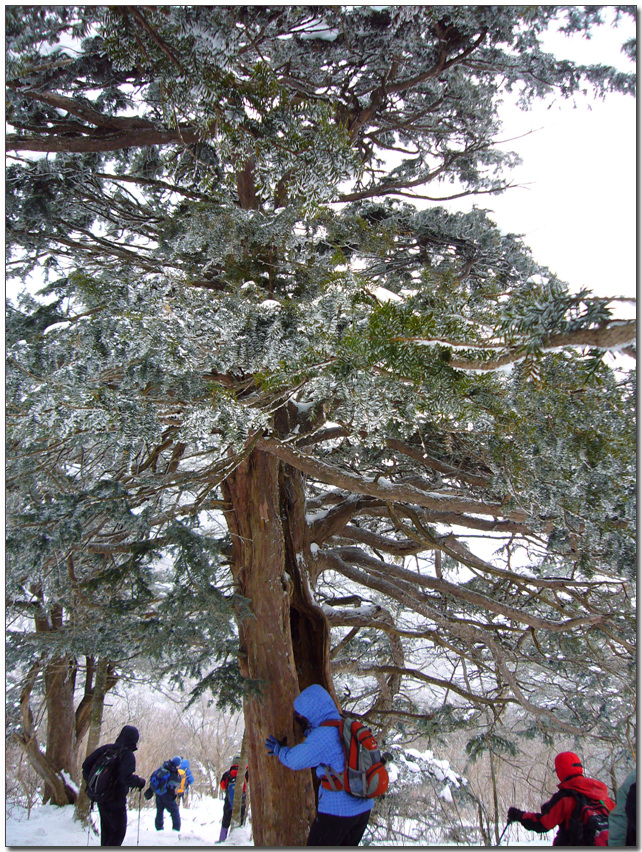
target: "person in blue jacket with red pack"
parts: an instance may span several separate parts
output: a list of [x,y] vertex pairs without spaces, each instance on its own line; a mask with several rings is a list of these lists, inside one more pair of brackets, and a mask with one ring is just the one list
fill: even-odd
[[[277,756],[283,765],[294,770],[316,767],[316,775],[322,780],[325,776],[323,765],[329,766],[340,777],[345,769],[345,754],[338,728],[333,726],[325,727],[321,723],[332,720],[340,720],[341,716],[330,694],[317,683],[305,688],[293,702],[295,717],[304,729],[305,742],[290,748],[273,736],[268,737],[265,744],[269,754]],[[306,846],[358,846],[368,824],[373,803],[371,799],[357,798],[342,790],[335,791],[320,785],[319,789],[316,818],[312,824]]]

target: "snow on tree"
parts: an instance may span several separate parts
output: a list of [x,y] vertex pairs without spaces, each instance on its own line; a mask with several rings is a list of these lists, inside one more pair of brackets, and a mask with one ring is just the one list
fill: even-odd
[[[267,733],[294,738],[291,703],[300,689],[316,681],[384,734],[401,718],[443,725],[465,724],[470,710],[523,714],[524,726],[621,741],[634,684],[635,473],[634,378],[605,364],[604,352],[632,348],[636,324],[617,319],[611,301],[570,291],[511,234],[501,233],[483,209],[460,213],[412,203],[501,192],[514,156],[495,150],[498,102],[506,89],[518,90],[525,109],[537,97],[634,91],[634,74],[558,60],[541,49],[540,36],[549,26],[587,35],[608,15],[603,7],[117,7],[11,7],[7,13],[8,168],[7,235],[11,276],[47,275],[41,294],[9,307],[7,367],[9,584],[14,611],[60,608],[56,652],[75,660],[100,640],[85,627],[97,621],[123,651],[133,635],[142,653],[161,659],[184,644],[184,672],[224,695],[242,687],[252,789],[256,845],[301,845],[314,810],[311,778],[269,760],[262,745]],[[183,626],[176,642],[152,641],[170,613]],[[238,639],[238,667],[229,665],[230,642]],[[119,620],[108,618],[107,600],[119,602]],[[50,658],[52,646],[39,641],[37,653]]]

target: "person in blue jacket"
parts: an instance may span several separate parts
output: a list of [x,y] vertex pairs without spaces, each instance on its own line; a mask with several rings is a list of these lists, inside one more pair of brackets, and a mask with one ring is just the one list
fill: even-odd
[[170,773],[166,788],[163,793],[156,793],[156,806],[157,810],[155,820],[155,827],[157,831],[162,831],[164,827],[164,811],[167,810],[171,817],[173,830],[179,833],[181,825],[181,820],[180,813],[176,796],[176,791],[180,783],[178,768],[180,764],[181,758],[177,756],[163,763],[162,768]]
[[[341,716],[330,694],[318,683],[305,688],[293,702],[295,716],[304,729],[305,742],[290,748],[274,736],[268,737],[265,743],[268,753],[277,757],[283,765],[293,770],[297,770],[316,767],[316,773],[320,780],[324,775],[323,763],[340,775],[345,771],[345,754],[337,727],[321,727],[321,723],[330,720],[340,720]],[[357,798],[342,790],[334,791],[319,785],[319,790],[316,817],[312,824],[306,846],[357,846],[365,832],[373,805],[372,800]]]
[[[172,760],[178,767],[181,778],[181,783],[176,791],[177,804],[184,803],[185,807],[188,807],[188,793],[191,786],[194,782],[194,777],[189,765],[189,760],[180,756],[176,756]],[[181,774],[181,769],[184,774]]]

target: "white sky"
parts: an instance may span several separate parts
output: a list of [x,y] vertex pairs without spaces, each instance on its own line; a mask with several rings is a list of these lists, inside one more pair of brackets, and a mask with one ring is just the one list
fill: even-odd
[[[503,139],[514,139],[504,147],[519,153],[524,163],[513,171],[512,183],[520,185],[501,196],[483,196],[478,206],[493,209],[497,223],[503,230],[521,234],[537,259],[576,289],[586,286],[597,295],[608,296],[620,295],[636,297],[636,103],[634,97],[612,94],[604,100],[577,97],[575,107],[567,100],[536,104],[528,113],[512,108],[505,110]],[[547,43],[556,55],[571,58],[580,63],[613,65],[628,72],[636,70],[619,49],[625,38],[635,36],[635,25],[626,23],[616,30],[605,26],[596,31],[592,39],[549,37]],[[530,134],[517,140],[513,137]]]

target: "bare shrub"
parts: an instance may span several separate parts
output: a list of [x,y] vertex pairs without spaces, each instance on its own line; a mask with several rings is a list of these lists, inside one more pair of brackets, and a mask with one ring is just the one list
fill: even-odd
[[29,816],[33,807],[41,802],[43,781],[30,764],[26,757],[22,747],[13,743],[8,743],[6,747],[5,760],[5,793],[7,810],[9,814],[15,806],[26,809]]
[[111,696],[105,708],[102,742],[113,741],[124,724],[133,724],[139,729],[140,739],[136,756],[138,774],[148,779],[154,770],[166,760],[178,755],[188,759],[195,780],[192,791],[194,795],[217,796],[220,778],[240,749],[243,730],[242,714],[224,713],[208,703],[207,698],[202,697],[186,711],[186,699],[144,686],[136,689],[129,688]]

